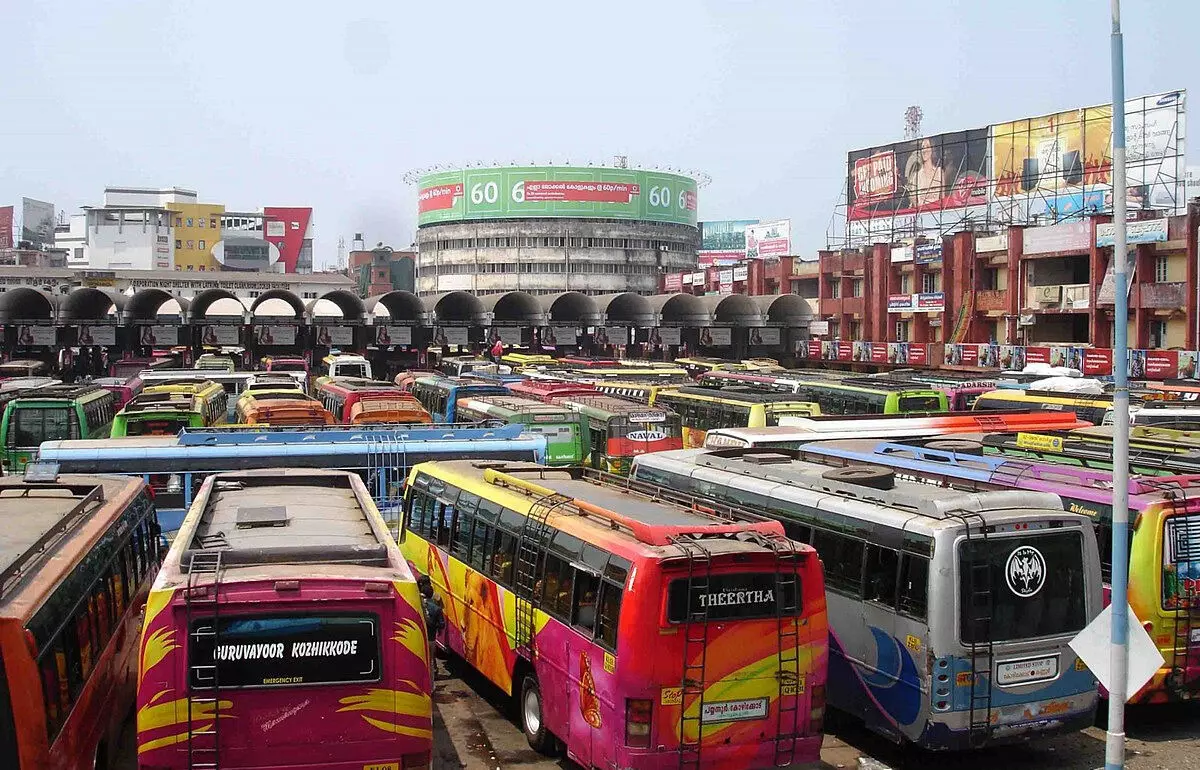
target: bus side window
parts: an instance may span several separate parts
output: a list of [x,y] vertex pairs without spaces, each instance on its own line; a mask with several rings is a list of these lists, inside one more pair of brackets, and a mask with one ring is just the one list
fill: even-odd
[[815,533],[818,551],[825,566],[826,587],[854,597],[860,597],[864,542],[832,532],[821,530]]
[[450,544],[457,508],[458,489],[447,485],[444,493],[445,498],[439,497],[435,511],[433,524],[436,529],[436,544],[446,549]]
[[597,596],[599,589],[600,581],[598,577],[584,571],[576,570],[574,583],[575,601],[572,616],[572,624],[591,633],[594,629],[596,624]]
[[487,575],[488,552],[494,533],[493,527],[481,521],[476,519],[472,538],[470,560],[471,567]]
[[544,574],[535,587],[535,594],[540,596],[542,608],[545,612],[565,620],[569,617],[572,597],[572,581],[573,569],[562,559],[552,554],[546,554]]
[[596,639],[604,646],[615,652],[617,643],[617,630],[623,590],[617,585],[606,580],[601,583],[599,602],[598,624],[595,635]]
[[808,544],[812,544],[813,540],[813,532],[811,527],[794,521],[786,520],[782,522],[787,537],[794,541]]
[[479,502],[479,496],[466,492],[461,492],[458,499],[458,517],[450,544],[450,553],[461,560],[466,561],[472,538],[472,529],[476,509]]
[[430,524],[434,507],[434,500],[428,493],[417,490],[413,491],[409,527],[414,533],[423,538],[428,539],[430,530]]
[[926,558],[906,553],[901,555],[898,608],[905,615],[921,620],[926,619],[927,605],[927,591],[929,563]]
[[867,543],[864,575],[863,596],[868,601],[880,603],[895,609],[896,603],[898,553],[891,549]]

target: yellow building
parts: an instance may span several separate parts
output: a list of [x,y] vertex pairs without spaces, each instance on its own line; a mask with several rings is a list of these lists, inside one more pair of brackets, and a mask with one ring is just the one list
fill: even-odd
[[175,269],[182,271],[215,271],[220,269],[220,264],[213,255],[212,249],[221,239],[221,217],[225,210],[224,204],[190,204],[172,202],[166,205],[173,212],[175,233],[174,256]]

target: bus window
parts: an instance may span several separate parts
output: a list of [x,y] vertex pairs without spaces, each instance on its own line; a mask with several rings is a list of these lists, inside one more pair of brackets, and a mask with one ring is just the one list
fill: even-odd
[[863,542],[858,540],[823,530],[816,532],[817,547],[825,567],[826,584],[828,588],[858,598],[861,592],[861,578],[863,559]]
[[930,395],[924,396],[904,396],[899,399],[899,410],[901,413],[912,412],[937,412],[942,410],[941,399],[936,396]]
[[898,607],[900,612],[910,617],[925,621],[927,613],[927,595],[929,562],[926,558],[910,554],[903,554],[901,558]]
[[10,446],[25,447],[36,447],[45,441],[76,439],[80,438],[78,423],[71,409],[60,407],[48,407],[44,408],[22,408],[14,410],[14,428],[9,431]]
[[892,549],[868,543],[866,547],[864,582],[864,597],[867,601],[879,603],[892,608],[896,606],[897,571],[898,553]]
[[622,588],[611,582],[604,580],[601,585],[599,605],[598,626],[596,630],[596,639],[603,645],[615,652],[617,644],[617,631],[621,602],[623,594]]
[[600,582],[597,576],[577,569],[575,583],[575,594],[576,600],[572,620],[572,624],[584,630],[590,634],[594,632],[596,617],[596,605]]

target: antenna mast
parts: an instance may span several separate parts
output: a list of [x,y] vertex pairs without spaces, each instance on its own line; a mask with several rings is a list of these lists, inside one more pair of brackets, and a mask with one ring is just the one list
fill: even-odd
[[921,124],[923,116],[923,112],[919,105],[912,105],[907,108],[905,112],[905,127],[904,136],[905,140],[912,140],[922,137],[922,131]]

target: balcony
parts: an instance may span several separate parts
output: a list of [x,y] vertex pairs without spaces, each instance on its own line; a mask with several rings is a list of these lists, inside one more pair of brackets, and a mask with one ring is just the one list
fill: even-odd
[[1187,285],[1183,283],[1147,283],[1136,286],[1136,306],[1145,309],[1183,309],[1186,304]]
[[864,310],[864,299],[861,297],[847,297],[842,300],[842,312],[846,314],[858,315],[861,316]]
[[1090,307],[1090,286],[1086,284],[1028,286],[1025,295],[1025,309],[1046,312],[1071,312],[1086,310]]
[[1002,312],[1008,312],[1009,291],[991,290],[982,290],[976,292],[975,299],[975,310],[981,312],[997,311]]
[[838,315],[842,314],[843,310],[843,300],[840,298],[821,298],[819,301],[819,315],[826,317]]

